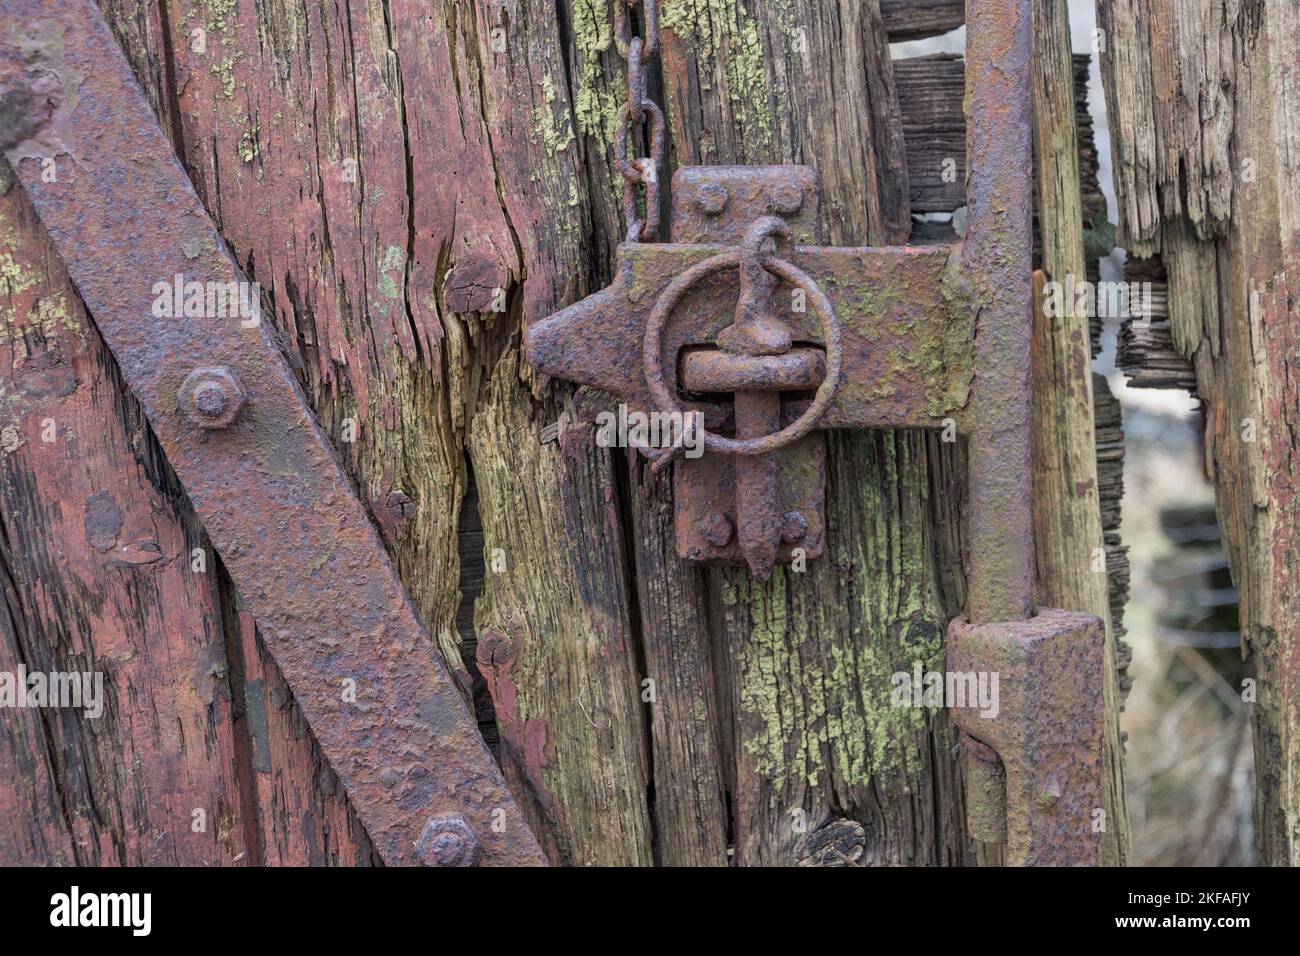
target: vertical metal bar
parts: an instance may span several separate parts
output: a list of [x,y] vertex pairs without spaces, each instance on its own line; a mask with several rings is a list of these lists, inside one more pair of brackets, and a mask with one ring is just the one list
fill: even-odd
[[[780,465],[779,452],[756,456],[736,456],[733,460],[735,472],[735,498],[737,539],[746,562],[752,573],[761,580],[768,581],[777,554],[781,531],[780,506]],[[774,433],[781,428],[781,397],[779,392],[736,392],[734,396],[735,436],[740,440]]]
[[1029,0],[966,0],[967,228],[964,255],[976,305],[975,374],[972,399],[973,427],[969,443],[969,468],[974,482],[969,507],[969,620],[974,624],[1025,619],[1031,615],[1033,564],[1030,460],[1032,169],[1031,10]]

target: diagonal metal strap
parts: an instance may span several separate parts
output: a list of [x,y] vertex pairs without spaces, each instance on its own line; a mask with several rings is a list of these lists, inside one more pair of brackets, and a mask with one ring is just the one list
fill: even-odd
[[[371,522],[267,330],[239,318],[158,318],[152,308],[157,282],[239,283],[245,279],[187,178],[117,44],[92,0],[0,0],[0,142],[245,602],[380,855],[389,864],[538,864],[546,861],[399,580]],[[41,177],[49,158],[55,159],[55,182]],[[355,703],[344,691],[355,681]]]

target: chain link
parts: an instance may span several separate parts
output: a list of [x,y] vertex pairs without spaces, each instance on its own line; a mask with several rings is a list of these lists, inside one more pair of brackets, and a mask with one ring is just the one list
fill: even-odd
[[[623,201],[628,243],[656,239],[659,225],[659,178],[665,141],[665,122],[662,110],[647,95],[646,78],[646,63],[658,55],[660,46],[657,0],[615,0],[614,27],[616,48],[627,64],[628,96],[620,111],[615,144],[615,161],[625,181]],[[631,125],[645,126],[650,153],[648,157],[629,158],[628,130]],[[643,13],[643,35],[632,36],[629,8],[640,5]],[[645,213],[643,218],[638,207],[637,186],[645,188]]]

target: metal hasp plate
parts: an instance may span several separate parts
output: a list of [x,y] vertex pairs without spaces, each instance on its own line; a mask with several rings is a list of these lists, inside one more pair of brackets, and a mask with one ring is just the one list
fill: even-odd
[[681,448],[657,456],[656,468],[674,460],[677,552],[691,560],[746,564],[764,580],[776,561],[789,562],[799,548],[807,559],[821,554],[824,534],[824,440],[814,429],[881,427],[942,428],[947,418],[963,422],[972,373],[972,314],[955,247],[818,247],[819,190],[816,172],[809,167],[684,167],[673,176],[671,242],[621,244],[611,286],[527,328],[527,358],[545,374],[602,389],[625,402],[629,414],[694,413],[703,420],[705,453],[689,458]]
[[[189,181],[93,0],[2,0],[5,28],[0,40],[0,144],[35,207],[242,597],[379,854],[387,864],[542,864],[544,857],[386,555],[381,540],[266,328],[230,318],[157,318],[152,309],[155,282],[239,283],[245,279]],[[42,181],[45,158],[56,160],[57,182]],[[356,703],[343,700],[344,680],[355,681]]]
[[995,718],[953,708],[964,741],[970,833],[988,842],[1006,843],[1011,864],[1099,862],[1094,810],[1100,808],[1103,626],[1098,618],[1033,607],[1030,413],[1032,132],[1029,0],[967,0],[967,239],[952,246],[853,248],[819,246],[819,180],[809,167],[688,167],[673,176],[670,242],[621,244],[611,286],[527,328],[527,357],[542,373],[604,390],[638,413],[699,412],[705,426],[705,454],[687,459],[680,447],[648,452],[657,469],[673,461],[677,551],[683,559],[745,564],[761,579],[800,549],[811,559],[824,542],[824,443],[814,428],[941,428],[951,423],[967,440],[971,492],[968,512],[969,614],[949,627],[950,672],[997,673],[1004,702]]

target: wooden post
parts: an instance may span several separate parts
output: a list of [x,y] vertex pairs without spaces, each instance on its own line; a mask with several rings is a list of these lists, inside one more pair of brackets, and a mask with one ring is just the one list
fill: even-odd
[[[1300,502],[1293,466],[1300,415],[1296,391],[1297,316],[1294,302],[1300,258],[1300,201],[1296,194],[1295,130],[1300,122],[1297,51],[1300,30],[1293,2],[1266,0],[1242,9],[1220,2],[1159,7],[1148,0],[1100,0],[1098,10],[1106,46],[1103,65],[1121,212],[1120,243],[1139,257],[1160,254],[1167,273],[1167,306],[1172,345],[1195,369],[1196,393],[1206,404],[1206,467],[1216,487],[1220,527],[1241,601],[1242,650],[1255,660],[1254,738],[1257,782],[1255,816],[1263,861],[1275,865],[1300,864],[1300,667],[1300,571],[1294,558]],[[1162,377],[1184,385],[1185,373],[1175,368]]]
[[1063,315],[1044,315],[1044,287],[1047,282],[1087,281],[1079,171],[1079,154],[1068,11],[1065,0],[1034,2],[1034,102],[1042,272],[1035,275],[1033,466],[1037,604],[1090,613],[1107,622],[1104,754],[1105,773],[1102,863],[1120,866],[1128,861],[1128,824],[1123,787],[1123,752],[1120,740],[1115,631],[1110,622],[1106,555],[1101,523],[1092,384],[1089,316],[1075,313],[1072,301]]

